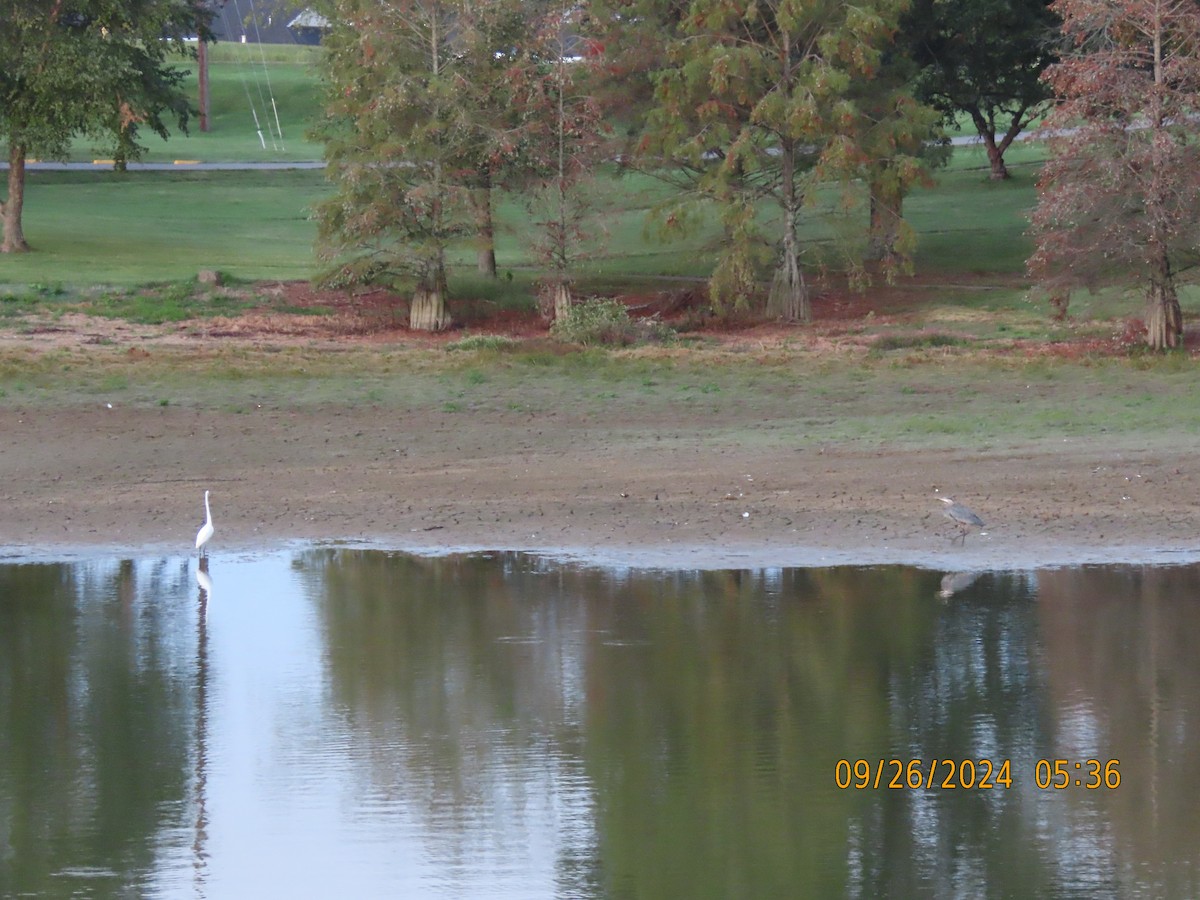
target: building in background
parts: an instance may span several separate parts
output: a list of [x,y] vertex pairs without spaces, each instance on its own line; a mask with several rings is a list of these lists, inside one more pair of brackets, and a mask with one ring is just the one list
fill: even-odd
[[285,0],[226,0],[219,2],[212,26],[218,42],[262,43],[267,44],[319,44],[323,33],[328,27],[327,20],[312,10],[299,4]]

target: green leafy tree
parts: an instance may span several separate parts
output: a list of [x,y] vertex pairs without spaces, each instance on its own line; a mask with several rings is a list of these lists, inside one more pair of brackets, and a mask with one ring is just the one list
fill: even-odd
[[[809,293],[802,270],[799,231],[802,214],[819,183],[858,175],[863,160],[859,111],[854,100],[857,82],[874,77],[902,7],[900,0],[882,0],[854,6],[830,0],[803,2],[799,0],[695,0],[681,22],[678,37],[668,42],[663,54],[668,65],[655,74],[657,105],[643,150],[693,175],[691,195],[667,213],[667,225],[686,221],[689,205],[697,199],[718,204],[726,238],[709,286],[716,306],[738,308],[755,294],[760,265],[773,257],[775,267],[766,310],[790,321],[810,318]],[[759,205],[772,202],[780,210],[774,233],[765,234]]]
[[316,133],[325,143],[328,175],[336,192],[318,207],[318,252],[334,263],[334,276],[344,284],[393,283],[402,276],[416,280],[409,321],[414,329],[435,330],[448,327],[446,252],[452,242],[475,237],[481,271],[495,274],[491,204],[492,186],[520,159],[523,145],[523,118],[513,102],[513,86],[523,80],[519,70],[530,61],[517,42],[525,24],[517,0],[405,0],[384,4],[358,0],[333,0],[325,8],[334,26],[325,41],[326,114]]
[[1054,60],[1058,22],[1050,0],[915,0],[903,20],[903,38],[922,70],[915,83],[917,97],[940,110],[951,125],[963,114],[968,116],[986,149],[993,179],[1009,178],[1003,155],[1018,135],[1045,111],[1050,94],[1040,75]]
[[636,162],[639,152],[638,144],[656,104],[655,74],[662,69],[664,47],[682,38],[682,26],[688,12],[687,0],[591,0],[586,7],[586,15],[580,17],[580,32],[587,36],[596,59],[597,76],[594,95],[617,138],[616,156],[626,163]]
[[1051,158],[1044,167],[1032,223],[1038,244],[1028,266],[1041,288],[1064,305],[1069,292],[1086,286],[1141,284],[1146,300],[1146,343],[1155,350],[1178,346],[1182,335],[1182,315],[1175,286],[1178,273],[1197,264],[1200,211],[1200,8],[1191,0],[1058,0],[1054,7],[1061,15],[1069,48],[1061,62],[1047,69],[1046,80],[1060,100],[1045,123],[1050,135]]
[[0,252],[13,253],[29,250],[22,225],[25,190],[25,163],[30,155],[65,158],[72,138],[83,135],[108,143],[118,163],[137,158],[144,149],[137,140],[143,126],[166,139],[169,119],[185,130],[189,111],[182,85],[187,71],[169,64],[169,56],[193,53],[184,38],[198,33],[207,40],[210,11],[198,0],[18,0],[0,3],[0,138],[7,141],[9,166],[6,195],[0,206],[3,228]]
[[879,74],[874,78],[859,82],[853,98],[858,114],[856,143],[860,151],[862,179],[868,189],[869,221],[865,258],[866,264],[880,268],[889,280],[901,272],[910,272],[917,234],[903,218],[903,201],[914,185],[930,182],[930,169],[944,164],[948,158],[948,149],[939,126],[941,117],[937,110],[920,102],[914,97],[911,85],[914,64],[900,46],[893,46],[885,53]]
[[595,248],[598,226],[593,175],[607,148],[610,130],[603,118],[600,103],[590,89],[595,85],[594,58],[578,53],[589,48],[575,37],[579,16],[562,2],[547,10],[536,29],[530,51],[535,63],[525,69],[526,79],[518,85],[514,95],[525,121],[526,171],[533,175],[527,194],[534,231],[533,253],[549,272],[539,291],[539,305],[546,319],[561,319],[572,302],[573,269]]
[[519,183],[527,176],[528,149],[527,118],[517,96],[517,85],[525,82],[536,61],[529,52],[531,26],[541,11],[541,4],[527,0],[479,0],[463,3],[456,15],[455,64],[462,96],[459,100],[473,111],[464,122],[470,133],[463,146],[467,154],[461,165],[474,222],[478,273],[495,278],[496,274],[493,205],[494,188]]
[[450,179],[464,135],[459,127],[451,42],[455,17],[455,6],[442,0],[419,0],[383,5],[367,0],[340,0],[328,10],[333,26],[325,39],[326,118],[317,128],[325,143],[328,176],[336,191],[317,207],[319,254],[337,262],[336,276],[344,284],[391,283],[401,275],[416,279],[410,310],[410,326],[433,331],[448,326],[445,250],[449,241],[467,232],[465,191]]

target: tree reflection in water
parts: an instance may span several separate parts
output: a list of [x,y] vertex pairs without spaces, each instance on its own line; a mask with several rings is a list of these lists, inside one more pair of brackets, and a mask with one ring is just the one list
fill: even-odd
[[[467,897],[990,896],[1200,896],[1200,826],[1189,799],[1200,789],[1195,733],[1200,712],[1200,568],[1103,567],[1018,573],[942,573],[901,567],[681,572],[592,569],[506,553],[430,559],[367,551],[323,549],[259,559],[221,559],[220,579],[183,559],[0,568],[0,895],[225,893],[250,878],[295,896],[340,885],[357,896],[438,893]],[[837,787],[838,760],[1011,760],[1011,788]],[[1035,783],[1036,760],[1120,759],[1120,789],[1041,791]],[[297,870],[296,846],[319,848],[322,874]]]

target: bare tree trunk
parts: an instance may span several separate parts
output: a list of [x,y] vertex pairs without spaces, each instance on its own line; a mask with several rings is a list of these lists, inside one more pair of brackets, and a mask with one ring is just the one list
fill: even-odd
[[799,249],[796,231],[799,201],[795,183],[795,146],[788,140],[782,148],[782,180],[784,207],[783,243],[780,264],[774,275],[767,299],[767,314],[787,320],[808,322],[812,319],[808,292],[799,263]]
[[998,146],[993,135],[989,133],[983,135],[990,166],[990,179],[995,180],[1006,180],[1011,177],[1003,158],[1003,152]]
[[438,290],[419,286],[413,293],[410,310],[410,329],[421,331],[440,331],[450,326],[451,320],[445,302],[444,294]]
[[494,225],[492,209],[492,194],[490,177],[485,174],[483,184],[471,189],[469,194],[476,225],[476,251],[478,273],[493,278],[497,276],[494,236]]
[[1149,112],[1152,146],[1151,163],[1151,179],[1146,200],[1146,206],[1152,222],[1150,283],[1147,291],[1146,334],[1147,344],[1154,350],[1172,349],[1180,344],[1182,336],[1182,314],[1177,296],[1168,248],[1169,233],[1165,224],[1169,218],[1164,212],[1170,189],[1163,184],[1166,179],[1162,143],[1159,139],[1166,127],[1166,115],[1162,98],[1162,88],[1165,77],[1162,40],[1162,17],[1156,16],[1154,22],[1154,83]]
[[977,108],[969,111],[977,132],[985,145],[990,165],[990,179],[995,180],[1005,180],[1011,177],[1004,161],[1004,153],[1020,133],[1027,107],[1022,107],[1012,118],[1009,128],[998,142],[994,119],[986,118]]
[[899,239],[899,227],[902,216],[903,193],[897,189],[892,180],[884,177],[873,178],[870,187],[870,217],[867,249],[865,255],[866,261],[883,263],[885,267],[893,265],[897,257],[896,247]]
[[1165,251],[1159,259],[1147,293],[1146,326],[1146,342],[1152,350],[1172,349],[1180,345],[1182,337],[1182,314],[1173,278]]
[[551,323],[563,320],[568,314],[573,301],[573,293],[570,280],[563,276],[553,280],[548,279],[540,284],[537,291],[537,302],[539,313],[544,321]]
[[768,295],[767,308],[768,315],[789,321],[811,322],[811,312],[807,290],[796,256],[786,252],[774,274]]
[[555,285],[553,297],[553,303],[554,317],[555,321],[560,321],[566,317],[573,302],[573,296],[571,286],[569,282],[564,280],[559,282]]
[[449,327],[453,323],[446,304],[446,285],[444,269],[439,269],[433,276],[420,282],[414,292],[410,306],[410,320],[409,325],[412,330],[427,331],[439,331]]
[[22,217],[25,181],[26,148],[24,144],[16,142],[9,145],[9,169],[7,183],[7,198],[0,206],[0,215],[3,219],[3,235],[0,241],[0,253],[13,253],[28,252],[30,248],[24,237],[22,225]]

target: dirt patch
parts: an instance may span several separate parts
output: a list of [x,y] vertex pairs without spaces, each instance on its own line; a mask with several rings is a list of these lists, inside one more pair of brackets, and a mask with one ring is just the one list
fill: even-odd
[[[904,561],[946,568],[1015,567],[1123,559],[1183,561],[1198,554],[1191,536],[1200,530],[1200,507],[1179,501],[1198,473],[1190,447],[1121,452],[1087,443],[1023,452],[794,451],[755,448],[703,438],[704,423],[692,415],[611,436],[593,423],[565,420],[543,430],[524,413],[383,418],[374,410],[262,410],[246,415],[173,409],[25,410],[11,414],[0,441],[4,469],[0,537],[10,553],[26,555],[101,544],[135,552],[188,551],[202,512],[202,490],[211,489],[217,531],[213,553],[265,548],[296,540],[351,541],[404,549],[522,549],[632,564],[694,567]],[[960,545],[936,495],[952,491],[972,504],[988,525]],[[646,448],[660,429],[674,435],[669,446],[648,454]]]
[[[78,311],[32,313],[21,318],[19,326],[0,329],[0,347],[44,349],[95,346],[196,346],[219,340],[226,344],[333,347],[398,344],[422,347],[444,346],[468,334],[493,333],[524,341],[544,341],[549,335],[548,325],[533,308],[511,309],[474,297],[454,299],[455,326],[437,334],[409,330],[407,297],[385,290],[342,291],[317,289],[307,282],[265,282],[260,284],[218,288],[219,295],[250,306],[234,315],[216,315],[160,325],[138,325],[122,319],[90,316]],[[921,313],[928,306],[930,291],[981,291],[1018,288],[1020,282],[962,276],[951,285],[932,277],[910,277],[894,285],[880,284],[863,291],[829,279],[814,288],[813,321],[804,326],[752,317],[716,317],[707,312],[706,290],[701,282],[673,281],[660,288],[616,295],[634,317],[653,319],[672,327],[682,336],[729,348],[805,347],[816,352],[869,352],[891,328],[908,334],[922,330]],[[1063,341],[991,340],[984,348],[975,343],[970,352],[1069,357],[1127,355],[1140,341],[1139,322],[1115,322],[1106,334],[1082,333]],[[926,331],[926,337],[969,343],[971,334],[946,323]],[[1185,346],[1200,353],[1200,333],[1186,335]]]
[[[1200,506],[1189,500],[1198,471],[1190,441],[1162,439],[1134,448],[1099,439],[976,451],[835,447],[806,452],[714,436],[705,411],[682,403],[652,421],[610,422],[565,410],[538,417],[518,407],[468,415],[278,404],[235,412],[169,406],[133,408],[96,403],[84,409],[19,406],[10,399],[0,440],[0,540],[10,556],[62,555],[73,548],[102,546],[129,553],[188,552],[200,519],[202,490],[212,489],[216,554],[273,547],[289,541],[347,541],[435,552],[466,549],[522,549],[621,564],[693,567],[911,562],[947,569],[1028,567],[1092,561],[1185,561],[1200,557],[1191,535],[1200,533]],[[51,328],[4,332],[0,342],[29,349],[101,347],[137,358],[158,344],[202,347],[208,342],[342,348],[389,341],[434,345],[462,337],[462,332],[415,336],[404,327],[398,299],[384,293],[351,299],[304,285],[277,284],[271,305],[240,317],[153,327],[64,315]],[[851,341],[847,308],[819,303],[817,325],[801,330],[777,324],[699,325],[697,334],[731,346],[801,342],[811,350],[868,347]],[[695,314],[695,305],[674,291],[624,297],[635,313],[678,319]],[[960,544],[936,497],[948,493],[971,504],[988,524]],[[533,315],[504,314],[487,329],[534,341],[545,339],[545,325]],[[905,292],[897,291],[894,305],[874,316],[906,316]],[[753,433],[753,411],[737,426]]]

